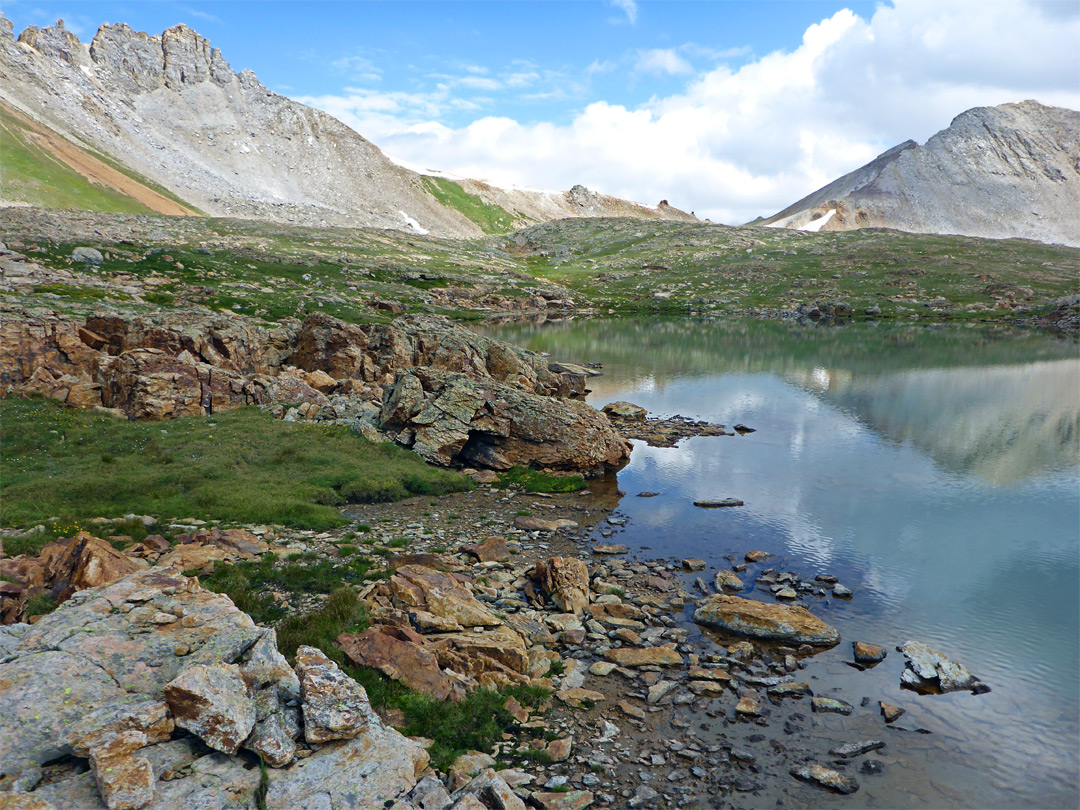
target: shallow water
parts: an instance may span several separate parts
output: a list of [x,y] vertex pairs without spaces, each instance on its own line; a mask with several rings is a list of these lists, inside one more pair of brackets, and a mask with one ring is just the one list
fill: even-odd
[[[732,555],[758,548],[778,555],[769,565],[808,577],[829,571],[856,592],[853,601],[809,602],[811,610],[839,627],[845,642],[816,658],[809,672],[819,695],[836,686],[848,702],[872,701],[849,717],[814,715],[811,724],[824,753],[834,741],[886,738],[885,775],[859,777],[864,789],[848,798],[798,786],[784,791],[786,801],[841,807],[1080,807],[1080,366],[1077,344],[1040,334],[1002,329],[863,325],[810,328],[763,322],[573,321],[494,328],[497,336],[570,362],[603,364],[603,376],[590,380],[592,405],[627,399],[656,414],[685,416],[757,428],[748,435],[691,439],[670,450],[636,443],[630,463],[617,477],[628,525],[617,539],[645,557],[700,557],[710,564],[705,580]],[[966,666],[994,690],[986,695],[919,696],[898,687],[903,657],[892,648],[908,639],[925,641]],[[849,667],[851,639],[881,644],[891,651],[885,663],[861,673]],[[745,500],[742,508],[705,510],[692,507],[693,499],[731,496]],[[902,706],[909,712],[888,731],[876,712],[878,699]],[[635,498],[640,491],[660,491],[655,498]]]

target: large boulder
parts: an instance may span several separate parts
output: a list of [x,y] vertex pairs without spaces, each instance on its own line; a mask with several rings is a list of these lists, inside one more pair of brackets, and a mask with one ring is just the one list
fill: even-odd
[[505,470],[517,465],[597,473],[621,467],[629,459],[630,448],[602,414],[583,402],[540,396],[511,385],[423,367],[399,371],[378,419],[384,430],[431,463],[445,466],[455,463]]
[[816,617],[803,607],[768,603],[721,594],[717,594],[701,600],[694,614],[694,621],[732,634],[765,640],[822,646],[831,646],[839,642],[840,636],[837,630]]
[[[268,774],[264,807],[278,810],[313,806],[330,810],[385,807],[408,795],[429,763],[421,745],[384,726],[368,704],[363,688],[347,677],[318,650],[302,647],[297,651],[299,678],[277,649],[273,631],[258,628],[224,596],[201,590],[197,580],[161,568],[140,571],[105,586],[81,591],[34,625],[13,625],[0,630],[0,805],[48,810],[200,807],[212,810],[252,810],[261,773],[245,759],[227,754],[241,744],[265,757],[276,769]],[[89,759],[89,773],[53,769],[49,762],[71,754]],[[306,731],[319,741],[294,762]],[[218,749],[207,754],[206,743]]]

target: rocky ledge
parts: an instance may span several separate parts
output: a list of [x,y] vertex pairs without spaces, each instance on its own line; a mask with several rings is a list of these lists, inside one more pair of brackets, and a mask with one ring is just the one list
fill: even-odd
[[318,312],[271,329],[246,318],[196,310],[146,316],[104,311],[86,318],[69,317],[49,310],[0,309],[0,394],[39,394],[79,407],[105,408],[133,420],[215,413],[247,405],[263,405],[283,419],[346,424],[373,441],[393,440],[413,448],[430,463],[503,469],[519,465],[597,473],[620,467],[629,456],[629,446],[603,415],[577,399],[585,391],[584,375],[564,370],[535,353],[483,337],[438,316],[406,316],[387,324],[352,325]]

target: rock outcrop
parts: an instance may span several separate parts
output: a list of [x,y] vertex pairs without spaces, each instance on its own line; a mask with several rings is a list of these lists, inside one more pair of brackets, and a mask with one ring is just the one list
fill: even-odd
[[321,313],[269,330],[239,316],[231,318],[197,311],[177,312],[153,321],[142,315],[98,314],[83,320],[47,311],[12,308],[0,312],[0,393],[42,394],[79,407],[100,406],[137,420],[218,413],[247,405],[278,406],[277,413],[288,418],[347,424],[371,439],[393,438],[436,465],[458,464],[503,469],[518,465],[597,473],[623,465],[630,449],[604,415],[574,398],[583,395],[585,375],[572,371],[553,371],[542,356],[477,334],[437,316],[407,316],[386,324],[351,325]]
[[955,118],[949,127],[933,136],[922,147],[911,140],[892,148],[868,164],[840,178],[765,220],[763,225],[822,231],[839,231],[870,227],[884,227],[913,232],[955,234],[995,238],[1017,237],[1076,246],[1080,244],[1080,222],[1074,214],[1080,207],[1080,112],[1030,101],[970,109]]

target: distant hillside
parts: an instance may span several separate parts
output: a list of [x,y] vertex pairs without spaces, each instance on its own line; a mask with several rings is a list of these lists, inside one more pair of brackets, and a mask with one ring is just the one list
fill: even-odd
[[[164,198],[207,214],[322,225],[373,226],[449,236],[476,236],[559,217],[614,215],[658,219],[694,219],[665,205],[653,208],[586,192],[590,205],[580,205],[581,192],[485,192],[468,181],[428,178],[393,163],[374,145],[332,116],[267,90],[250,70],[236,74],[210,42],[183,24],[156,36],[140,33],[123,24],[102,26],[88,46],[63,27],[28,28],[15,40],[11,22],[0,15],[0,99],[4,104],[4,164],[20,166],[20,178],[4,176],[3,200],[47,206],[119,211],[132,204],[165,213],[165,203],[128,185],[144,186]],[[87,154],[129,180],[111,183],[82,161],[63,157]],[[117,195],[131,198],[118,204]]]
[[971,109],[956,117],[948,128],[931,137],[923,147],[909,140],[765,220],[762,224],[797,229],[837,231],[880,226],[911,232],[953,234],[994,238],[1017,237],[1077,246],[1080,240],[1080,112],[1029,101]]

